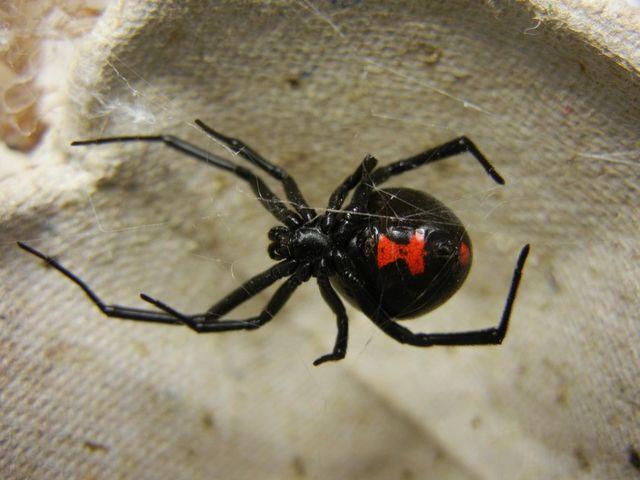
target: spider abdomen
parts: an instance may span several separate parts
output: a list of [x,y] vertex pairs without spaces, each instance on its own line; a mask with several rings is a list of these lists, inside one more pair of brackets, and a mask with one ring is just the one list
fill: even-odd
[[[348,254],[373,301],[392,318],[404,319],[418,316],[434,309],[443,303],[457,291],[464,281],[471,265],[471,243],[462,223],[448,208],[431,196],[415,190],[403,188],[394,188],[374,191],[367,206],[368,221],[351,239],[347,248]],[[357,302],[338,277],[333,281],[343,294],[357,307]]]

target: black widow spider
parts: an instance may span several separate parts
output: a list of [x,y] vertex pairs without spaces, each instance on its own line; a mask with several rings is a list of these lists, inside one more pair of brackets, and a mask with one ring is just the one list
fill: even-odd
[[[307,204],[295,181],[281,168],[271,163],[242,141],[220,134],[197,119],[196,124],[206,133],[281,183],[294,212],[253,172],[170,135],[124,136],[72,142],[73,146],[125,142],[160,142],[209,165],[228,171],[248,182],[262,204],[282,225],[269,229],[269,257],[280,262],[246,282],[201,314],[185,315],[158,300],[141,293],[141,298],[163,311],[148,310],[104,303],[85,282],[57,261],[22,242],[17,242],[21,248],[41,258],[81,288],[105,315],[125,319],[173,324],[184,324],[199,333],[255,329],[269,322],[289,299],[298,285],[316,276],[321,295],[336,316],[338,333],[333,351],[316,359],[314,365],[345,358],[348,338],[348,320],[345,308],[334,287],[363,312],[382,330],[397,341],[415,346],[500,344],[505,336],[529,246],[524,246],[519,254],[500,323],[497,327],[473,331],[446,333],[415,333],[393,320],[415,317],[431,310],[443,303],[461,286],[469,271],[472,256],[470,240],[460,220],[443,204],[426,193],[406,188],[377,189],[389,178],[433,162],[465,152],[471,153],[496,183],[504,185],[504,181],[469,138],[460,137],[409,158],[376,168],[377,160],[368,154],[355,171],[334,190],[324,214],[319,214]],[[276,291],[260,314],[244,320],[222,320],[227,313],[284,277],[288,277]],[[346,197],[353,190],[351,202],[343,208]]]

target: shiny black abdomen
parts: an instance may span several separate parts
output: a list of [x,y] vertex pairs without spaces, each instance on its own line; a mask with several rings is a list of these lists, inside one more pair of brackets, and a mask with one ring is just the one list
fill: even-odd
[[[471,265],[471,246],[469,238],[460,220],[443,204],[431,196],[416,190],[404,188],[391,188],[373,192],[367,207],[367,221],[354,233],[347,247],[348,256],[354,264],[359,277],[365,284],[365,289],[391,318],[405,319],[418,316],[434,309],[443,303],[457,291],[464,281]],[[334,276],[331,283],[352,303],[357,306],[355,299],[339,276]]]

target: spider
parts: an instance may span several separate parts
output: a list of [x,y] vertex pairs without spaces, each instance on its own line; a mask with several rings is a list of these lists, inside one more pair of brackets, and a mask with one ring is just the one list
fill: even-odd
[[[377,168],[377,159],[368,154],[355,170],[333,192],[324,211],[320,214],[308,205],[293,178],[283,169],[270,162],[241,140],[223,135],[196,119],[195,124],[207,134],[282,184],[288,202],[284,202],[252,171],[170,135],[122,136],[72,142],[72,146],[128,142],[152,142],[161,143],[208,165],[230,172],[248,183],[261,203],[281,224],[270,229],[268,255],[278,263],[244,283],[203,313],[187,315],[152,297],[141,293],[141,298],[159,309],[152,310],[107,304],[80,278],[55,259],[22,242],[17,242],[21,248],[45,261],[78,286],[106,316],[124,319],[187,326],[199,333],[256,329],[268,323],[280,310],[303,282],[316,277],[321,296],[336,316],[337,336],[332,351],[315,359],[314,365],[343,359],[346,355],[348,335],[348,316],[337,291],[368,317],[384,332],[398,342],[423,347],[439,345],[485,345],[500,344],[505,336],[525,261],[529,252],[529,244],[523,247],[517,260],[499,326],[480,330],[444,333],[414,333],[397,321],[419,316],[441,305],[459,289],[468,274],[472,259],[471,241],[460,220],[445,205],[426,193],[408,188],[377,188],[391,177],[464,152],[470,153],[497,184],[505,184],[503,179],[470,139],[463,136],[408,158]],[[225,319],[226,314],[279,280],[284,279],[264,308],[257,316],[241,320]],[[353,196],[344,207],[349,192]]]

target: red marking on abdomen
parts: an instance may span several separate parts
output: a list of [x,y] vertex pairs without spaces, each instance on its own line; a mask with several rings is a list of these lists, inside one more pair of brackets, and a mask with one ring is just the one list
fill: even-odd
[[469,247],[465,242],[461,242],[459,248],[459,261],[461,265],[466,267],[469,263],[470,259],[470,251]]
[[377,263],[379,269],[398,260],[404,260],[408,267],[411,274],[415,276],[424,272],[424,256],[426,253],[424,250],[424,232],[418,230],[413,235],[408,244],[398,244],[383,234],[380,235],[377,248]]

